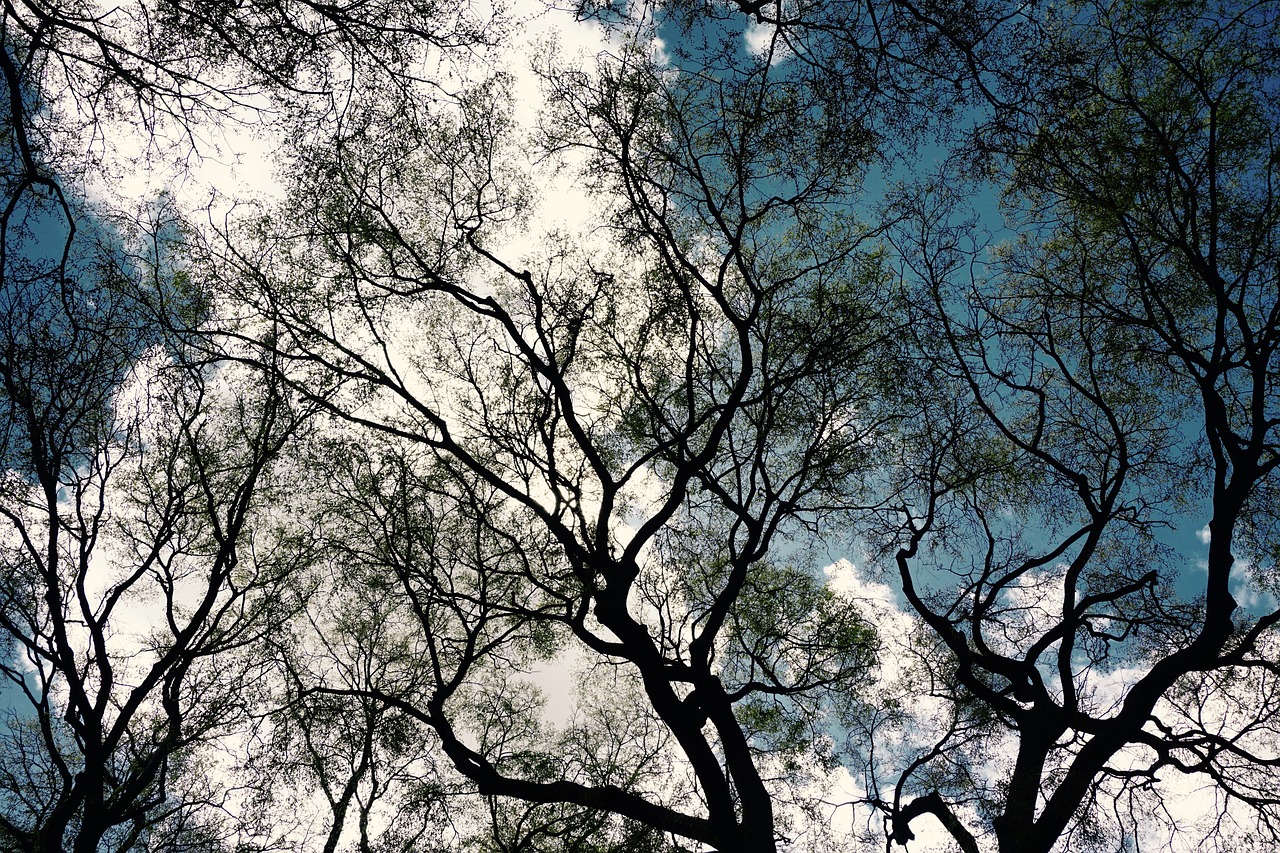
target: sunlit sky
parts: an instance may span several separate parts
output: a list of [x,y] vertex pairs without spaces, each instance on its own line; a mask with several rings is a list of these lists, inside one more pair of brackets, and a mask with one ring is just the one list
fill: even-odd
[[[97,181],[82,188],[90,201],[117,207],[142,207],[163,194],[175,200],[179,208],[196,223],[250,214],[254,204],[271,205],[284,199],[276,154],[284,146],[271,130],[254,124],[230,124],[197,128],[195,151],[176,140],[172,146],[158,145],[130,125],[108,128],[106,157],[112,166]],[[508,14],[522,22],[493,65],[507,68],[515,84],[516,119],[533,133],[544,96],[528,64],[553,41],[566,56],[579,55],[586,63],[599,52],[616,49],[608,33],[594,23],[577,21],[567,12],[549,11],[537,0],[518,0]],[[525,167],[536,176],[541,192],[526,228],[504,235],[503,255],[514,258],[535,257],[546,232],[558,230],[589,235],[599,214],[597,205],[575,182],[573,171],[533,156]],[[905,640],[907,620],[891,579],[853,553],[835,555],[825,571],[830,583],[844,593],[869,602],[888,633]],[[1165,538],[1183,557],[1181,589],[1192,591],[1200,584],[1206,555],[1206,519],[1188,516]],[[565,719],[572,711],[572,660],[565,660],[560,671],[548,666],[534,679],[549,695],[550,717]],[[993,240],[999,239],[1003,225],[993,192],[977,200],[978,220]],[[1248,586],[1241,571],[1234,595],[1249,610],[1275,607],[1275,599]],[[911,851],[943,850],[947,844],[940,826],[930,820],[927,828],[922,825]],[[859,794],[856,783],[845,770],[832,773],[830,799],[836,803]],[[747,22],[742,33],[744,49],[758,53],[769,42],[769,30]],[[872,194],[899,176],[875,174],[867,187]],[[1212,802],[1188,789],[1187,809]],[[56,236],[38,249],[50,253],[60,244],[62,231],[50,230]],[[848,821],[851,809],[833,809],[833,821]],[[1118,682],[1134,677],[1126,670],[1113,675]],[[665,47],[659,39],[651,47],[659,56]],[[942,152],[926,152],[926,161],[941,156]],[[881,676],[891,683],[895,673],[888,671]],[[917,732],[924,742],[929,733]]]

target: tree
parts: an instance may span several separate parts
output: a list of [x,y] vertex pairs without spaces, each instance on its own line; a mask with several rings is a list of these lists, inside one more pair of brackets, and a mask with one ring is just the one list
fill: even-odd
[[[535,62],[548,101],[532,136],[517,123],[511,76],[424,61],[463,54],[493,32],[442,25],[431,8],[357,5],[125,6],[100,19],[34,4],[6,7],[4,68],[16,150],[3,226],[5,292],[57,345],[43,349],[14,322],[6,364],[13,452],[5,512],[15,526],[3,618],[35,663],[6,670],[33,710],[13,727],[6,819],[15,846],[220,846],[217,821],[174,787],[208,744],[249,753],[226,777],[258,799],[217,803],[242,821],[257,807],[283,844],[370,849],[818,849],[817,792],[839,758],[868,762],[863,801],[884,817],[887,840],[907,845],[931,814],[965,851],[1140,846],[1151,832],[1190,833],[1164,801],[1175,772],[1205,778],[1222,802],[1208,839],[1246,818],[1257,839],[1275,841],[1275,610],[1237,608],[1243,575],[1271,584],[1275,439],[1275,17],[1267,5],[1133,4],[834,2],[580,6],[606,26],[608,50],[582,68],[551,48]],[[42,203],[74,227],[56,131],[81,118],[101,128],[100,93],[134,97],[143,117],[168,114],[195,137],[200,116],[273,104],[287,133],[288,205],[184,240],[182,269],[149,256],[81,276],[72,237],[34,274],[9,246]],[[891,703],[871,688],[893,642],[816,570],[831,552],[855,547],[892,569],[921,632],[909,639],[921,678]],[[1017,238],[986,253],[957,202],[999,183]],[[576,178],[595,214],[589,228],[544,227],[543,182],[555,168]],[[1203,597],[1188,593],[1166,530],[1209,517]],[[174,618],[132,644],[118,626],[125,599],[152,582]],[[948,150],[940,172],[874,202],[875,177],[918,173],[928,131]],[[544,712],[545,670],[555,665],[579,671],[573,712],[558,722]],[[928,702],[938,710],[925,746],[892,731]],[[288,836],[283,806],[324,814],[319,831]],[[122,401],[160,396],[168,405],[130,419]],[[250,71],[248,89],[220,85],[231,68]],[[117,571],[99,597],[91,578]]]
[[[429,51],[462,50],[492,41],[496,20],[472,16],[470,8],[443,9],[434,3],[377,3],[337,4],[280,1],[248,4],[135,0],[100,11],[81,3],[27,0],[6,5],[0,18],[0,67],[5,83],[5,114],[27,187],[59,183],[58,175],[44,159],[79,152],[102,154],[106,138],[141,128],[152,145],[163,145],[168,134],[175,133],[199,151],[211,122],[266,121],[281,111],[335,119],[365,91],[376,90],[380,97],[396,97],[409,110]],[[61,173],[79,178],[103,163],[77,161]]]
[[[948,410],[924,397],[917,402],[938,462],[916,471],[918,484],[903,507],[905,540],[894,556],[907,598],[953,655],[951,692],[969,724],[949,732],[901,777],[889,809],[895,841],[909,842],[916,817],[934,813],[966,850],[986,836],[1002,851],[1138,847],[1147,832],[1229,834],[1275,842],[1276,600],[1263,596],[1242,609],[1236,600],[1251,583],[1273,591],[1277,320],[1275,178],[1277,18],[1269,6],[1137,3],[1073,5],[1061,19],[1046,19],[1030,89],[996,112],[977,152],[1004,174],[1020,235],[978,268],[961,235],[929,208],[948,188],[914,205],[913,272],[921,283],[921,359],[969,400]],[[1177,773],[1205,779],[1218,799],[1206,826],[1189,826],[1162,794]],[[1162,532],[1207,518],[1207,570],[1181,570]],[[1011,763],[980,782],[942,767],[989,745],[993,730],[1010,743]],[[947,802],[970,802],[963,821]]]
[[54,201],[64,235],[62,265],[68,262],[77,232],[76,212],[87,185],[107,196],[119,192],[120,183],[143,163],[116,161],[114,147],[129,149],[128,136],[147,161],[176,146],[178,164],[202,157],[229,125],[264,125],[289,115],[294,121],[333,122],[369,92],[403,112],[419,112],[422,90],[443,85],[443,79],[421,80],[420,69],[442,51],[461,51],[491,41],[497,21],[471,17],[467,8],[444,10],[436,3],[370,2],[347,4],[281,1],[241,4],[137,0],[100,11],[85,3],[23,0],[0,10],[0,77],[3,81],[4,202],[0,212],[0,276],[9,276],[11,229],[20,227],[28,206]]
[[[882,83],[846,63],[870,55],[840,7],[814,7],[796,20],[750,8],[775,30],[755,56],[706,16],[656,58],[644,32],[587,72],[544,71],[557,108],[541,127],[550,152],[578,155],[622,258],[556,239],[541,264],[503,252],[498,224],[522,213],[499,81],[475,91],[452,128],[386,127],[373,112],[298,159],[306,248],[270,234],[276,264],[240,252],[225,258],[259,319],[240,330],[263,354],[313,371],[294,390],[317,396],[334,416],[385,437],[334,448],[340,504],[365,534],[349,561],[396,580],[404,629],[426,644],[426,670],[409,665],[377,686],[315,686],[315,692],[378,699],[432,732],[455,768],[484,794],[603,810],[720,848],[771,849],[783,831],[774,810],[783,788],[764,781],[775,761],[821,739],[812,725],[866,673],[873,640],[854,610],[778,554],[787,535],[804,538],[840,519],[893,556],[907,600],[945,647],[948,669],[937,677],[955,710],[935,745],[909,763],[885,809],[892,840],[909,842],[915,817],[933,813],[967,850],[989,831],[1006,850],[1080,846],[1133,831],[1141,801],[1166,766],[1209,774],[1220,791],[1268,811],[1269,682],[1254,680],[1256,704],[1204,713],[1256,741],[1192,725],[1220,692],[1192,685],[1190,674],[1270,672],[1269,614],[1234,632],[1228,594],[1230,534],[1270,475],[1266,389],[1272,304],[1208,280],[1209,296],[1154,303],[1175,238],[1157,195],[1137,197],[1139,187],[1178,187],[1184,229],[1230,208],[1189,191],[1245,185],[1250,265],[1269,247],[1270,115],[1262,82],[1272,79],[1263,36],[1200,66],[1169,52],[1230,43],[1222,32],[1270,24],[1257,12],[1152,32],[1157,12],[1083,8],[1065,24],[1015,10],[981,19],[903,4],[896,11],[941,41],[907,75],[943,76],[986,103],[979,167],[1010,168],[1011,197],[1027,199],[1025,236],[966,291],[952,283],[972,267],[947,213],[907,199],[894,218],[905,291],[848,206],[882,131],[876,101],[855,107],[839,77]],[[638,679],[645,713],[672,739],[664,761],[689,767],[688,791],[638,787],[638,757],[615,754],[607,768],[629,782],[578,782],[574,761],[551,762],[520,675],[571,640]],[[1218,474],[1205,609],[1160,582],[1170,555],[1156,534],[1195,493],[1198,456],[1182,407],[1191,389],[1204,404],[1207,454]],[[1180,313],[1200,307],[1240,326],[1221,338],[1186,338]],[[1113,709],[1097,691],[1122,662],[1147,671]],[[988,750],[1013,742],[1014,766],[990,779],[974,771]],[[1008,72],[992,44],[1016,44],[1031,73]],[[1126,121],[1149,124],[1162,157],[1146,157]],[[1140,182],[1114,173],[1116,151],[1144,164]],[[1247,366],[1251,393],[1236,415],[1228,405]],[[1263,509],[1248,509],[1250,528],[1266,529]],[[936,577],[960,577],[960,598]],[[1190,123],[1208,136],[1171,137]],[[1258,346],[1237,366],[1233,350]],[[1227,445],[1259,454],[1236,460]]]
[[[319,684],[313,693],[376,699],[431,732],[453,768],[483,795],[590,810],[722,849],[774,850],[781,825],[769,776],[803,776],[823,698],[855,691],[874,659],[875,638],[853,609],[817,581],[801,555],[779,555],[784,540],[805,540],[833,509],[878,504],[869,447],[882,428],[875,401],[890,379],[878,351],[894,327],[879,311],[891,281],[865,227],[839,210],[873,152],[868,135],[849,131],[859,113],[800,68],[742,54],[732,42],[687,64],[678,82],[636,44],[583,73],[547,68],[558,112],[544,127],[549,149],[580,153],[609,213],[611,244],[598,256],[557,238],[550,256],[525,262],[498,247],[500,222],[522,213],[510,184],[502,80],[477,88],[452,126],[389,125],[374,113],[304,151],[288,222],[250,255],[243,234],[232,237],[218,277],[239,284],[232,298],[254,309],[235,333],[273,362],[294,365],[290,388],[351,425],[328,450],[337,501],[325,516],[350,520],[341,559],[385,590],[396,634],[376,685]],[[566,735],[603,752],[564,759],[528,715],[534,700],[522,679],[538,661],[568,650],[591,656],[633,685],[648,748],[606,730]],[[655,778],[652,761],[677,768],[675,778]]]
[[3,206],[0,210],[4,480],[0,511],[7,524],[0,594],[6,727],[0,783],[0,847],[25,850],[217,849],[246,813],[224,826],[231,794],[206,780],[211,743],[228,749],[247,723],[267,672],[257,647],[300,605],[294,581],[311,556],[305,535],[278,516],[286,507],[278,458],[307,418],[270,379],[253,388],[206,339],[190,334],[212,320],[197,274],[172,260],[181,229],[168,220],[172,200],[160,199],[150,213],[163,216],[130,237],[130,215],[83,201],[105,179],[121,179],[112,149],[130,132],[152,157],[176,136],[188,157],[228,123],[270,121],[275,114],[334,116],[376,77],[380,97],[416,98],[418,68],[428,50],[485,42],[490,23],[422,4],[302,4],[134,3],[97,11],[91,4],[20,2],[0,11],[0,71],[3,75]]
[[[209,739],[227,734],[244,712],[244,697],[263,670],[245,650],[290,612],[290,576],[308,553],[300,537],[266,510],[284,483],[272,470],[282,448],[296,434],[305,412],[293,408],[277,384],[251,391],[209,359],[192,360],[180,341],[155,337],[143,255],[123,264],[109,243],[94,257],[45,269],[11,260],[5,283],[0,375],[2,385],[5,475],[0,514],[5,522],[0,623],[5,641],[6,721],[0,782],[0,834],[7,850],[129,849],[204,806],[218,807],[217,788],[193,793],[188,776]],[[179,292],[185,275],[153,256],[148,267],[157,277],[167,270]]]

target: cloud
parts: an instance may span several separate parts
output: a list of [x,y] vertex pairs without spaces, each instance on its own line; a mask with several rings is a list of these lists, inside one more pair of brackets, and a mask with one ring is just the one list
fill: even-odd
[[770,64],[782,61],[789,57],[791,52],[785,40],[779,37],[778,28],[773,24],[751,20],[743,33],[744,46],[751,55],[759,57],[770,56]]

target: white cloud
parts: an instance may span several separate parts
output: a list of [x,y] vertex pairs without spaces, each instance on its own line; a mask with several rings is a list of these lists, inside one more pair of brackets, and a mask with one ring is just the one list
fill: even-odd
[[1280,604],[1275,595],[1261,588],[1257,582],[1257,569],[1248,561],[1239,558],[1233,565],[1229,584],[1232,596],[1245,612],[1255,614],[1266,613],[1276,610]]
[[770,63],[776,63],[782,61],[790,56],[790,50],[784,39],[780,38],[778,29],[774,24],[756,21],[751,19],[743,33],[743,39],[746,48],[751,55],[759,57],[770,56]]

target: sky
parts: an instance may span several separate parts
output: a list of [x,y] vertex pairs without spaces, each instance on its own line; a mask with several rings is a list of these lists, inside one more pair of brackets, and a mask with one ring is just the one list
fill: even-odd
[[[120,178],[85,186],[88,201],[143,208],[163,192],[192,217],[219,218],[238,215],[237,203],[249,197],[267,205],[284,197],[273,155],[281,147],[281,141],[259,127],[209,128],[201,138],[201,154],[193,159],[184,157],[177,162],[148,154],[148,140],[124,126],[110,130],[110,157]],[[575,21],[563,13],[547,12],[534,0],[523,0],[515,5],[515,16],[524,20],[504,59],[515,83],[516,119],[533,131],[543,96],[527,64],[543,45],[555,41],[566,54],[579,54],[587,61],[598,52],[615,48],[608,34],[595,24]],[[549,161],[528,163],[544,191],[527,220],[532,227],[506,236],[504,251],[512,257],[533,256],[544,243],[545,232],[556,230],[587,234],[594,228],[596,205],[574,181],[571,169],[554,169]],[[823,570],[833,588],[866,602],[869,613],[886,626],[886,633],[901,638],[908,634],[900,595],[878,575],[873,575],[856,554],[838,555]],[[1186,589],[1193,588],[1206,554],[1204,519],[1187,517],[1168,540],[1184,556]],[[561,662],[561,668],[547,667],[535,679],[551,698],[547,713],[554,719],[569,715],[573,693],[569,662]],[[830,797],[834,803],[859,793],[854,779],[838,771],[832,773]],[[932,824],[911,847],[912,851],[942,850],[946,843],[939,826]],[[768,29],[749,22],[742,31],[744,49],[758,51],[768,42]],[[57,226],[50,224],[36,250],[46,255],[58,243]],[[1236,598],[1255,607],[1275,603],[1241,586]],[[980,214],[993,230],[999,227],[999,215],[989,198]],[[891,667],[880,677],[891,683],[898,675]],[[844,821],[849,812],[836,808],[833,820]],[[1194,808],[1195,792],[1188,791],[1188,808]],[[664,47],[659,40],[651,48],[660,54]],[[1122,681],[1133,674],[1122,671],[1115,676]],[[0,702],[11,701],[0,692]]]

